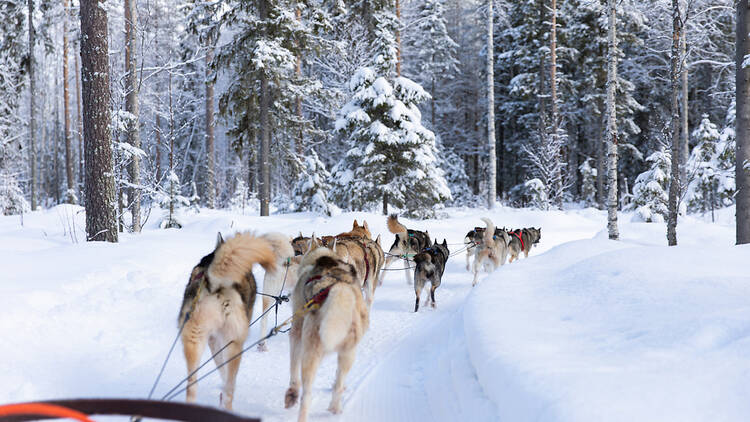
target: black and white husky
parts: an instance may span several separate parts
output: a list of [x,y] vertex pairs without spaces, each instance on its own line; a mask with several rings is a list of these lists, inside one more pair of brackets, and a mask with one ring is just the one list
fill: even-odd
[[[420,252],[425,248],[430,246],[431,242],[428,232],[408,229],[398,221],[397,215],[391,214],[388,218],[387,225],[390,232],[396,235],[394,242],[387,254],[383,270],[387,269],[392,263],[400,259],[404,259],[405,263],[405,272],[407,284],[412,285],[409,259]],[[378,285],[382,284],[385,273],[385,271],[382,271]]]
[[435,242],[432,246],[424,248],[420,253],[414,256],[414,261],[416,265],[414,277],[414,287],[416,296],[415,307],[415,313],[419,308],[420,298],[423,287],[428,281],[431,283],[430,294],[431,305],[434,309],[436,305],[435,296],[435,290],[440,286],[446,263],[450,253],[447,246],[447,242],[444,238],[442,245]]

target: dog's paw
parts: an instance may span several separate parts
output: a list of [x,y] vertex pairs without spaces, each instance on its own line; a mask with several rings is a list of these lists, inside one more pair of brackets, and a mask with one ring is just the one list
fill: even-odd
[[436,304],[437,303],[433,302],[432,301],[431,306],[433,309],[436,308]]
[[267,352],[268,350],[268,348],[265,342],[262,342],[258,344],[257,348],[258,352]]
[[285,408],[289,408],[293,406],[297,403],[298,397],[298,392],[296,389],[290,388],[286,391],[285,398]]
[[340,403],[331,403],[329,407],[328,406],[328,411],[329,411],[334,414],[340,414],[342,410],[341,407]]

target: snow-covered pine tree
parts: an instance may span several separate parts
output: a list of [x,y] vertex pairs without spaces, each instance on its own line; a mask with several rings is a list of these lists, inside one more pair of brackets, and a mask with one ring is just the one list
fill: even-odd
[[446,180],[450,189],[452,198],[448,203],[452,205],[459,205],[474,204],[479,205],[480,199],[473,195],[470,188],[470,179],[466,173],[463,159],[455,152],[451,149],[447,149],[444,147],[438,147],[438,158],[440,162],[440,166],[444,171]]
[[294,211],[310,211],[330,216],[334,213],[335,207],[328,200],[328,193],[331,188],[329,181],[331,175],[326,169],[324,164],[319,158],[315,151],[311,150],[309,154],[303,158],[303,169],[296,184],[292,194],[293,203],[292,207]]
[[457,49],[459,45],[449,36],[446,24],[446,13],[443,0],[424,0],[418,4],[416,14],[413,19],[414,25],[405,31],[405,51],[412,53],[405,58],[405,75],[429,90],[432,97],[430,104],[430,123],[434,132],[439,124],[436,120],[436,104],[448,95],[442,82],[453,78],[458,71]]
[[434,134],[421,125],[421,115],[417,106],[419,102],[429,99],[429,95],[417,84],[406,78],[396,78],[393,85],[369,68],[362,68],[351,78],[350,87],[352,98],[341,110],[335,129],[345,140],[350,149],[333,170],[333,199],[343,208],[360,210],[371,209],[387,195],[388,202],[404,210],[411,215],[430,215],[434,213],[434,206],[450,199],[451,195],[442,171],[437,164]]
[[692,134],[697,144],[690,155],[687,165],[688,185],[686,195],[687,209],[694,212],[708,212],[718,208],[732,204],[736,187],[732,165],[734,161],[734,145],[733,128],[727,128],[720,134],[716,125],[711,122],[708,115],[704,114],[700,125]]
[[21,214],[30,210],[29,204],[24,197],[15,175],[4,171],[0,171],[0,214],[5,215]]
[[581,176],[581,198],[586,206],[592,206],[596,205],[596,189],[597,169],[591,165],[592,159],[587,157],[579,167],[579,169]]
[[[11,192],[18,183],[17,175],[26,169],[23,154],[25,152],[23,139],[26,135],[23,125],[24,120],[21,116],[22,92],[24,88],[27,68],[27,56],[23,39],[25,23],[24,12],[25,2],[21,0],[0,2],[3,19],[0,20],[0,176],[3,180],[2,185],[7,186],[5,196],[10,199]],[[33,158],[30,153],[28,158]]]
[[[228,136],[241,145],[253,145],[256,139],[260,139],[260,180],[261,214],[267,213],[270,200],[270,178],[272,161],[280,169],[286,161],[287,174],[274,184],[279,185],[283,180],[293,180],[295,165],[287,162],[293,154],[288,154],[289,146],[301,136],[309,136],[315,129],[311,118],[300,121],[297,111],[297,98],[302,98],[305,104],[315,103],[323,94],[321,82],[312,74],[297,72],[297,56],[313,56],[330,47],[322,34],[331,29],[326,7],[316,3],[304,3],[291,0],[249,2],[233,0],[221,19],[233,34],[232,39],[221,47],[216,56],[218,67],[231,73],[232,77],[220,100],[220,112],[231,120]],[[303,7],[299,21],[296,15],[296,7]]]
[[668,199],[667,190],[669,186],[671,161],[669,153],[663,146],[659,150],[650,155],[646,160],[651,165],[650,169],[642,173],[637,178],[633,190],[633,199],[632,206],[635,210],[634,220],[648,222],[663,222],[668,214]]
[[697,145],[693,150],[688,160],[686,169],[688,178],[687,185],[686,199],[688,210],[705,212],[709,210],[713,211],[716,205],[718,182],[718,175],[714,161],[717,155],[717,142],[720,136],[717,126],[711,122],[707,114],[704,114],[699,127],[694,130],[692,135]]

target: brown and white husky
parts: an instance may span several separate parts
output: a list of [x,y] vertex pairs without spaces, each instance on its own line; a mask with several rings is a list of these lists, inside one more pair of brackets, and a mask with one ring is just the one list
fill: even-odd
[[[188,374],[197,368],[207,342],[213,354],[229,343],[228,347],[214,358],[218,366],[241,351],[245,340],[249,333],[249,325],[253,310],[257,289],[252,270],[253,264],[260,264],[267,271],[276,271],[276,257],[272,246],[267,240],[245,231],[224,241],[219,233],[215,250],[204,257],[193,269],[184,293],[184,297],[178,321],[179,325],[184,325],[181,335]],[[224,385],[220,398],[221,406],[231,410],[237,374],[241,357],[238,357],[220,369]],[[196,400],[196,385],[188,385],[186,394],[188,403]],[[188,381],[191,384],[195,381],[196,375],[191,375]]]
[[[311,398],[313,382],[321,359],[327,354],[333,352],[338,352],[338,366],[329,409],[332,413],[341,413],[341,400],[344,389],[344,380],[354,362],[356,347],[369,325],[369,309],[366,305],[360,288],[356,269],[351,265],[338,258],[333,251],[325,247],[319,247],[306,254],[303,259],[299,269],[299,279],[292,296],[294,312],[300,316],[293,320],[290,332],[290,385],[285,395],[285,407],[289,408],[297,403],[301,384],[302,392],[298,421],[302,422],[306,421]],[[305,313],[304,306],[313,302],[320,307]]]

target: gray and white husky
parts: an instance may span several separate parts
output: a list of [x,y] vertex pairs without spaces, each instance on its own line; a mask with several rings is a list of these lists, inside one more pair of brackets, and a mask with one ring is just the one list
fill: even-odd
[[416,296],[415,309],[416,313],[419,308],[420,298],[423,287],[428,281],[431,283],[430,294],[431,305],[434,309],[436,305],[435,296],[435,290],[440,286],[446,263],[450,255],[445,238],[442,244],[435,242],[432,246],[424,248],[420,253],[414,256],[414,261],[416,265],[414,277],[414,287]]

